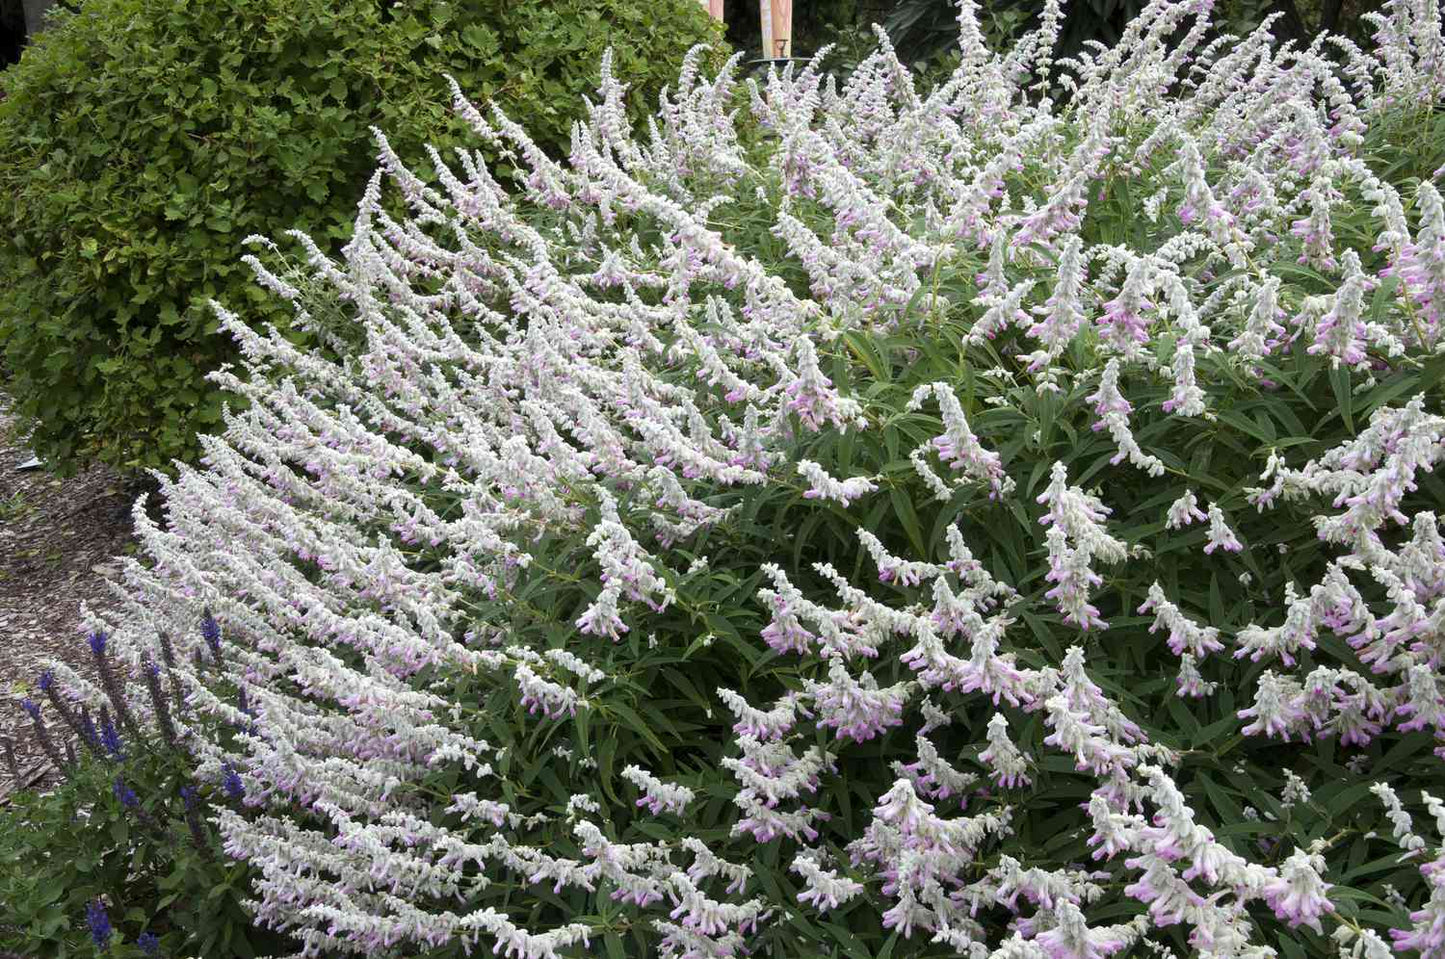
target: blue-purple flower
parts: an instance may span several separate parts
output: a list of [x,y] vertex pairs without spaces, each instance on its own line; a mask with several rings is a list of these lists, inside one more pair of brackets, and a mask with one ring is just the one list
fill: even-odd
[[103,950],[107,949],[113,930],[104,905],[101,900],[95,899],[87,907],[87,917],[90,933],[97,947]]
[[184,819],[194,845],[207,859],[211,858],[210,846],[198,812],[199,798],[195,788],[189,785],[183,785],[180,789],[180,793],[183,800],[185,812]]
[[124,781],[122,777],[117,776],[113,784],[113,793],[119,802],[128,809],[136,809],[140,803],[135,793]]
[[81,708],[79,722],[81,736],[88,745],[95,746],[100,745],[100,738],[88,709]]
[[148,651],[142,658],[142,669],[145,685],[152,704],[154,718],[161,731],[164,741],[173,748],[178,746],[178,736],[172,720],[170,707],[160,681],[160,669]]
[[104,749],[115,759],[120,760],[125,759],[123,743],[115,726],[108,715],[104,715],[100,732],[100,742]]
[[107,634],[101,630],[88,635],[88,643],[91,650],[97,656],[102,655],[105,651],[108,638]]
[[40,717],[40,706],[28,697],[21,700],[21,708],[34,720],[39,721]]
[[244,785],[239,775],[231,764],[227,763],[223,766],[222,788],[231,799],[241,800],[245,793]]
[[147,932],[140,935],[137,940],[137,946],[146,957],[155,957],[160,955],[160,942],[159,937],[152,933]]
[[218,623],[208,609],[201,620],[201,631],[203,638],[214,656],[220,658],[220,645],[221,631]]

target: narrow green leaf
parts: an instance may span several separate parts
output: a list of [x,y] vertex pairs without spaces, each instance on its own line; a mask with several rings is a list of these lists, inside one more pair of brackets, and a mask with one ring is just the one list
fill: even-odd
[[927,558],[927,547],[924,541],[920,522],[911,498],[901,489],[895,488],[890,491],[890,497],[895,513],[908,536],[918,558],[922,560]]
[[1353,437],[1355,433],[1353,410],[1353,398],[1350,379],[1349,368],[1342,366],[1330,368],[1329,377],[1338,409],[1346,428]]

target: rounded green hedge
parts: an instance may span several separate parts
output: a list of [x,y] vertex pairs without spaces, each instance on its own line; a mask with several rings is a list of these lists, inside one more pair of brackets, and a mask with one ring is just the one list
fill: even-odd
[[195,453],[195,433],[218,426],[223,395],[202,377],[234,354],[203,304],[213,297],[283,325],[287,317],[262,301],[240,256],[243,237],[300,228],[334,251],[349,233],[357,199],[376,161],[368,127],[407,131],[408,139],[392,143],[402,156],[415,159],[424,141],[444,148],[464,139],[441,74],[451,73],[473,99],[492,98],[549,149],[565,152],[572,122],[585,113],[584,96],[595,89],[601,52],[613,46],[615,75],[631,84],[629,106],[645,111],[693,44],[718,41],[720,33],[696,0],[558,0],[544,4],[494,0],[384,2],[348,0],[89,0],[79,13],[64,15],[0,80],[0,330],[6,385],[40,455],[64,473],[93,460],[128,467],[160,467]]

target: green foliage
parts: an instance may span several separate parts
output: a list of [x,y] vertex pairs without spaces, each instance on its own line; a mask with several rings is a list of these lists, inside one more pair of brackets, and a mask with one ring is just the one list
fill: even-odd
[[0,305],[0,338],[7,384],[39,454],[62,472],[94,459],[127,467],[161,466],[196,454],[195,432],[215,429],[226,397],[202,377],[235,354],[204,304],[214,296],[260,322],[287,323],[238,261],[243,237],[300,228],[333,253],[348,235],[360,191],[375,163],[369,127],[407,131],[392,144],[403,157],[416,158],[424,141],[443,149],[468,140],[451,112],[443,73],[451,73],[473,100],[492,99],[524,123],[542,146],[561,153],[595,83],[602,50],[614,46],[616,75],[633,85],[628,102],[635,111],[651,105],[689,46],[718,39],[717,29],[694,0],[572,0],[543,4],[492,0],[384,2],[365,0],[158,0],[91,0],[76,14],[62,14],[16,66],[0,75],[0,271],[8,280]]
[[[884,25],[901,56],[918,67],[946,58],[957,49],[958,35],[955,4],[928,0],[901,0],[887,16]],[[993,49],[1006,48],[1022,31],[1026,23],[1037,14],[1040,4],[1015,0],[983,4],[979,12],[979,23]]]
[[[213,828],[203,824],[204,847],[196,846],[187,827],[180,787],[190,781],[189,758],[164,746],[128,741],[125,761],[96,758],[87,752],[59,786],[45,793],[32,791],[19,794],[0,818],[0,952],[10,949],[30,957],[99,956],[86,926],[86,907],[99,898],[105,905],[115,933],[106,956],[128,959],[142,955],[135,943],[143,932],[159,937],[163,955],[231,956],[243,959],[287,948],[286,938],[255,929],[241,903],[249,894],[250,867],[225,859]],[[136,794],[142,812],[124,807],[114,791],[117,776]],[[206,800],[201,799],[197,813],[204,819]]]

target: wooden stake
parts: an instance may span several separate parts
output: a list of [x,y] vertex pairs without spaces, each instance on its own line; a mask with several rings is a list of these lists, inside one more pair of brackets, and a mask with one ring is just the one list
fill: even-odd
[[760,19],[763,41],[763,59],[780,59],[792,57],[791,37],[793,0],[760,0]]

